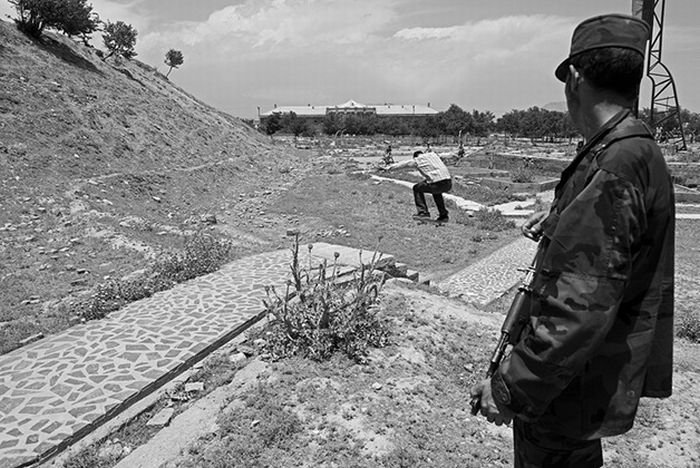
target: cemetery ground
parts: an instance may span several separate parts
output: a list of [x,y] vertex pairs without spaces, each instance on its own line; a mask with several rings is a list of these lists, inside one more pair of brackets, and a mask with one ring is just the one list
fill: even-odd
[[[326,140],[300,151],[276,136],[274,143],[245,123],[197,100],[149,65],[133,60],[100,60],[95,51],[59,34],[47,33],[40,43],[20,34],[11,23],[0,21],[0,82],[0,255],[0,354],[108,313],[128,301],[213,269],[230,260],[289,246],[287,231],[298,231],[303,242],[321,241],[390,253],[426,278],[439,281],[495,251],[518,236],[518,229],[499,216],[463,213],[451,206],[451,221],[447,226],[416,225],[410,217],[414,210],[410,189],[372,179],[352,154],[365,153],[381,159],[384,139],[346,139],[346,145]],[[391,328],[388,345],[372,351],[365,365],[337,356],[325,363],[296,359],[273,362],[256,353],[253,332],[215,353],[189,375],[189,383],[204,384],[201,391],[185,392],[181,382],[155,398],[152,404],[113,433],[77,444],[74,451],[52,461],[73,468],[127,466],[141,444],[148,453],[160,438],[173,445],[197,409],[214,411],[209,431],[186,441],[190,448],[170,454],[171,466],[468,466],[483,467],[508,465],[510,457],[509,431],[468,415],[466,391],[481,376],[510,295],[482,310],[422,286],[391,283],[380,296],[379,312]],[[605,443],[609,464],[626,468],[698,466],[698,343],[677,339],[675,396],[663,401],[644,400],[634,431]],[[534,170],[534,177],[558,175],[554,169],[503,155],[553,155],[565,159],[572,145],[502,142],[483,140],[470,159],[472,166],[493,170]],[[696,221],[678,222],[678,314],[697,319],[699,246]],[[489,205],[512,199],[514,195],[468,183],[468,165],[454,167],[461,195]],[[145,423],[166,405],[176,409],[171,425],[157,431]],[[698,186],[698,163],[674,168],[683,186]],[[407,172],[395,176],[409,180],[414,176]],[[101,302],[106,293],[121,295]]]
[[[176,450],[161,455],[172,467],[289,466],[355,467],[450,466],[495,467],[512,464],[510,428],[493,426],[469,413],[467,390],[482,374],[513,292],[480,309],[440,293],[434,287],[391,282],[380,295],[379,312],[392,330],[387,346],[371,350],[368,362],[360,364],[339,355],[324,363],[297,358],[274,361],[261,355],[253,341],[265,337],[262,325],[244,334],[241,340],[213,354],[189,376],[189,382],[203,382],[204,390],[182,397],[184,382],[160,396],[152,406],[110,435],[92,443],[79,444],[60,460],[67,468],[127,466],[137,448],[155,454],[176,434],[192,418],[190,409],[210,405],[222,406],[214,425]],[[237,218],[225,216],[208,230],[250,236],[260,249],[290,245],[286,230],[298,231],[303,242],[319,241],[365,248],[369,256],[375,245],[421,272],[422,278],[440,280],[495,251],[518,236],[518,229],[507,218],[481,219],[451,207],[451,223],[441,227],[418,225],[409,218],[414,209],[410,189],[370,179],[368,172],[358,172],[357,159],[320,154],[303,159],[306,169],[292,169],[304,174],[284,189],[256,198],[255,206],[241,209]],[[700,399],[694,389],[700,381],[699,344],[678,337],[675,349],[674,396],[666,400],[643,399],[634,429],[626,435],[605,440],[604,451],[608,465],[625,468],[691,467],[700,463],[700,424],[694,416],[700,411]],[[700,279],[694,267],[700,264],[700,235],[694,220],[679,220],[677,231],[677,308],[679,317],[696,315]],[[176,408],[170,426],[158,430],[145,424],[164,407]],[[479,192],[482,202],[500,203],[514,195],[476,186],[468,189]],[[218,391],[223,399],[207,400]],[[235,359],[243,349],[247,359]],[[398,174],[410,180],[410,174]]]

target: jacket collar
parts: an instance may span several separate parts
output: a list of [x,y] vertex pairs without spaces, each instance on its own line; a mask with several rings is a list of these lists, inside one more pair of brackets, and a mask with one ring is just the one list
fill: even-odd
[[590,150],[603,140],[603,138],[626,118],[630,115],[631,111],[628,109],[623,109],[607,121],[598,131],[579,151],[575,157],[562,173],[561,178],[560,185],[569,178],[581,161]]

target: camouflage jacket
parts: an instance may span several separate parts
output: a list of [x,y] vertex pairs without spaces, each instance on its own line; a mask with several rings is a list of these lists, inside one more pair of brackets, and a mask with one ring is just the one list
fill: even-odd
[[551,211],[543,224],[543,237],[537,254],[529,322],[522,335],[491,380],[492,393],[498,405],[510,407],[519,417],[573,438],[591,439],[623,433],[632,428],[640,396],[665,397],[671,395],[673,327],[674,222],[675,218],[673,187],[667,166],[647,127],[624,111],[612,118],[580,151],[561,177]]

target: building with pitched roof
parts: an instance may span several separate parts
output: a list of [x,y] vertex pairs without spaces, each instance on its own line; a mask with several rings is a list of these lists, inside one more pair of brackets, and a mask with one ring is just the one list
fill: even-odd
[[258,115],[261,121],[275,114],[281,115],[293,113],[298,117],[318,124],[322,123],[326,116],[370,115],[374,115],[380,118],[385,117],[395,117],[411,119],[419,117],[435,116],[439,112],[431,107],[429,102],[427,105],[411,104],[390,104],[390,103],[366,105],[353,100],[350,100],[344,103],[336,105],[322,105],[320,106],[308,104],[307,106],[275,106],[274,108]]

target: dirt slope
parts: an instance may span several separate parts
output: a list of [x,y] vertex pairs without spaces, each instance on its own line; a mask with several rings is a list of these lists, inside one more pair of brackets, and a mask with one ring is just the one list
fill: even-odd
[[[159,251],[181,248],[186,235],[202,228],[220,228],[228,215],[235,219],[227,226],[227,235],[238,239],[239,255],[265,248],[266,239],[253,238],[235,229],[236,206],[247,203],[257,205],[256,198],[298,178],[303,161],[286,147],[275,146],[244,122],[204,104],[143,63],[111,58],[103,63],[95,50],[63,36],[49,33],[39,42],[22,35],[10,22],[0,22],[0,216],[0,353],[16,347],[20,340],[38,332],[51,332],[65,327],[71,318],[52,316],[57,301],[86,290],[108,277],[121,277],[143,268]],[[216,221],[217,226],[206,226],[201,220]]]

